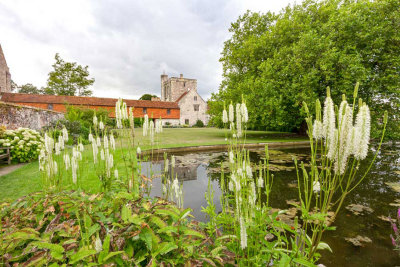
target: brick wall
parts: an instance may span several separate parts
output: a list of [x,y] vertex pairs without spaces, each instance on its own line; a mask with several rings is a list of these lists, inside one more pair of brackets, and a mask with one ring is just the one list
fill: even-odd
[[[161,117],[165,119],[179,119],[180,115],[180,109],[154,108],[147,108],[147,113],[150,118],[159,118]],[[115,106],[76,106],[78,107],[94,109],[105,109],[110,111],[110,117],[115,117],[114,110],[115,112]],[[18,103],[16,104],[34,107],[42,109],[50,109],[50,104],[43,103]],[[53,111],[61,112],[65,113],[67,109],[66,105],[62,104],[51,104],[51,107]],[[144,114],[143,108],[134,108],[134,117],[144,117],[145,113]],[[169,114],[167,113],[169,109]]]
[[40,109],[40,108],[31,107],[8,103],[2,102],[0,100],[0,125],[4,125],[9,129],[16,129],[22,127],[39,130],[44,126],[48,125],[52,122],[64,118],[64,114],[58,112]]

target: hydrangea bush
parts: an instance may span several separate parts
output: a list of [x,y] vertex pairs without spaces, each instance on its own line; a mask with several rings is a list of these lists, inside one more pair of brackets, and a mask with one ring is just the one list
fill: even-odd
[[10,147],[11,160],[15,162],[27,162],[38,158],[39,153],[43,146],[43,141],[44,141],[39,132],[31,129],[25,128],[19,128],[16,130],[5,130],[0,138],[0,147]]

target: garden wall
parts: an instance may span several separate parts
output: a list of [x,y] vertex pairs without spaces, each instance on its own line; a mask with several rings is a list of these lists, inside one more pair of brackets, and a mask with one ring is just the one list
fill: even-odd
[[7,129],[16,129],[22,127],[39,130],[44,126],[48,125],[52,122],[64,118],[64,114],[59,112],[32,107],[2,102],[0,100],[0,125],[3,125],[7,127]]

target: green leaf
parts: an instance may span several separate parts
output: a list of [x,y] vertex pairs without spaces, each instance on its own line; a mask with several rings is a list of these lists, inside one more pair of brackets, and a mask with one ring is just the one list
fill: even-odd
[[155,209],[155,214],[167,216],[169,216],[175,221],[179,219],[179,215],[175,212],[167,209],[156,208],[158,209]]
[[115,195],[114,199],[116,199],[114,200],[121,199],[133,200],[133,198],[132,194],[127,193],[129,192],[121,191],[123,192],[119,192]]
[[106,261],[117,255],[124,253],[124,251],[118,251],[114,252],[110,252],[104,259],[104,262],[108,262]]
[[173,233],[177,233],[178,231],[177,227],[175,226],[169,226],[162,228],[158,230],[157,229],[157,233],[169,233],[167,234]]
[[291,258],[286,254],[282,253],[281,252],[281,256],[282,256],[279,262],[279,267],[289,267],[290,265]]
[[221,250],[226,249],[226,247],[224,246],[220,246],[215,248],[211,251],[211,255],[215,257],[216,256],[218,255]]
[[157,251],[153,253],[153,257],[155,257],[160,254],[163,255],[179,247],[175,244],[171,242],[162,242],[158,247]]
[[332,249],[330,247],[327,243],[323,242],[320,242],[317,247],[318,250],[322,250],[326,249],[330,251],[332,253],[333,253]]
[[128,208],[125,204],[122,208],[121,213],[121,219],[126,223],[127,223],[132,214],[130,208]]
[[317,265],[315,265],[311,262],[310,262],[307,260],[303,258],[297,258],[293,259],[293,261],[304,266],[310,267],[314,267]]
[[109,252],[110,240],[110,235],[107,235],[103,242],[102,250],[99,254],[98,261],[101,265],[105,260],[106,255],[107,256]]
[[70,259],[70,264],[74,264],[80,261],[89,256],[93,255],[97,253],[96,250],[89,249],[85,248],[81,248],[77,253],[73,254],[72,255]]
[[191,229],[185,229],[183,234],[186,235],[191,236],[195,236],[201,238],[205,238],[204,234],[201,233],[195,230]]
[[160,228],[163,228],[167,226],[167,225],[162,219],[157,216],[153,215],[152,217],[151,215],[149,221],[154,224]]
[[64,252],[64,248],[61,245],[44,242],[40,242],[38,241],[36,242],[32,242],[31,244],[36,247],[42,249],[48,249],[52,252],[56,252],[60,254]]
[[139,235],[140,239],[144,241],[146,244],[147,247],[151,252],[152,248],[152,240],[153,242],[152,236],[152,232],[150,228],[146,227],[144,227],[141,231]]
[[182,220],[188,216],[192,210],[189,208],[185,209],[180,215],[180,220]]
[[88,237],[92,236],[92,235],[101,229],[100,225],[96,223],[96,224],[93,225],[89,228],[88,233]]

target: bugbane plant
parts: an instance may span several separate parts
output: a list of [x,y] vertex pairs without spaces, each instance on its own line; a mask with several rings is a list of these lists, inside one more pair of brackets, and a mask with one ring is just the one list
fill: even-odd
[[[322,238],[324,232],[329,229],[329,221],[333,221],[340,210],[346,196],[352,191],[363,181],[370,169],[380,149],[387,124],[387,114],[383,117],[382,124],[383,130],[380,142],[367,170],[360,172],[359,168],[361,161],[367,158],[370,140],[370,113],[367,105],[357,98],[359,84],[357,83],[354,90],[352,105],[348,102],[344,95],[336,113],[329,87],[322,112],[319,101],[316,101],[315,121],[304,102],[304,106],[308,115],[306,119],[311,148],[311,156],[310,167],[305,167],[302,161],[299,165],[296,159],[295,161],[298,177],[298,192],[301,205],[303,223],[297,252],[305,255],[309,260],[314,257]],[[357,112],[355,121],[353,115]],[[329,219],[326,214],[331,214]],[[311,237],[306,236],[311,232]],[[324,118],[321,123],[320,117]]]
[[[380,147],[380,143],[368,169],[361,174],[359,170],[360,162],[368,157],[370,126],[370,113],[367,105],[361,101],[356,101],[358,87],[357,83],[351,103],[343,96],[341,104],[336,109],[328,87],[326,99],[322,108],[320,101],[316,101],[315,118],[311,115],[306,104],[303,104],[307,114],[306,120],[311,149],[311,161],[307,164],[295,161],[298,183],[298,192],[300,203],[295,210],[301,213],[301,217],[295,217],[293,225],[288,225],[278,220],[284,211],[275,211],[269,205],[269,196],[272,189],[273,177],[269,172],[269,154],[267,146],[264,161],[255,166],[250,161],[249,151],[245,150],[246,123],[249,119],[244,101],[233,109],[233,104],[229,104],[229,120],[226,119],[227,110],[222,112],[222,120],[229,132],[229,148],[227,159],[230,175],[225,176],[226,165],[222,164],[221,185],[222,194],[221,199],[221,213],[216,212],[214,203],[206,195],[212,195],[212,191],[205,195],[209,206],[203,209],[209,216],[210,220],[207,225],[210,234],[218,232],[214,229],[224,229],[224,234],[235,236],[228,242],[223,244],[236,254],[236,263],[241,266],[270,266],[290,261],[294,265],[311,265],[319,259],[318,249],[331,248],[322,241],[323,233],[332,229],[330,225],[339,211],[346,196],[362,182],[371,167]],[[387,121],[386,114],[382,124],[384,134]]]

